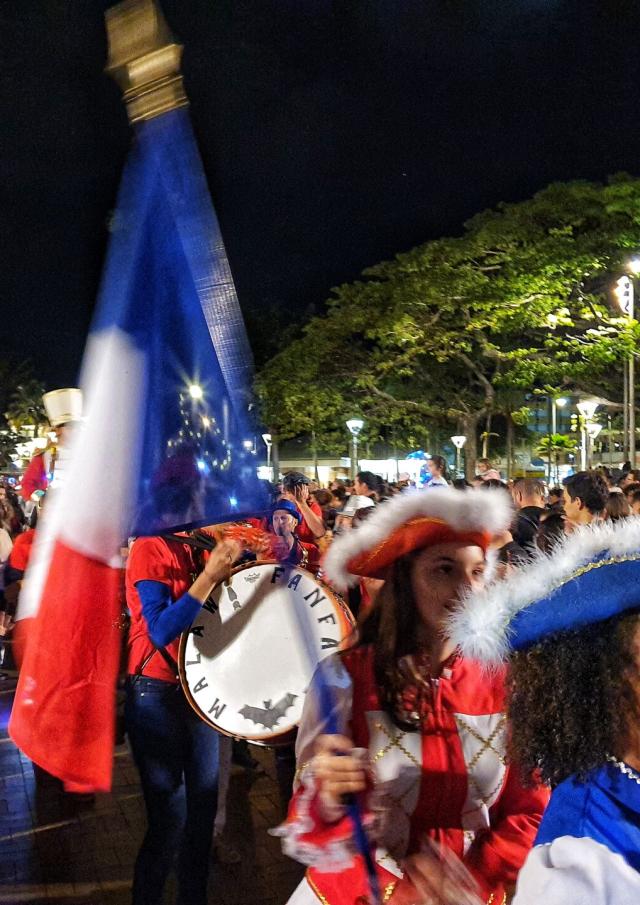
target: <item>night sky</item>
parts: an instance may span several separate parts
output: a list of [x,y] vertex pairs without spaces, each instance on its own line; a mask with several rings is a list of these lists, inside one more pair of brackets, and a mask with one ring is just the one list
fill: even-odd
[[[162,7],[174,33],[185,46],[184,71],[196,134],[258,362],[276,349],[288,326],[320,310],[333,285],[356,278],[363,268],[433,237],[460,232],[464,220],[485,207],[526,198],[553,180],[600,179],[619,170],[640,174],[640,3],[599,0],[277,0],[164,0]],[[99,281],[109,220],[131,135],[118,87],[103,72],[107,54],[103,12],[110,3],[88,0],[5,0],[0,6],[2,96],[0,154],[2,205],[2,357],[33,359],[35,372],[51,387],[74,383]]]

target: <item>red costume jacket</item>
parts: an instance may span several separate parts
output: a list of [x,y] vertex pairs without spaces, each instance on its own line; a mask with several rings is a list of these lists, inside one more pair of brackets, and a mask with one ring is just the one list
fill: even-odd
[[37,490],[41,490],[46,491],[48,484],[48,476],[45,458],[46,450],[34,455],[26,469],[21,482],[20,494],[25,501],[29,501],[33,493]]
[[[373,775],[372,791],[363,796],[363,808],[369,819],[384,901],[413,901],[411,885],[403,876],[401,861],[407,855],[418,852],[425,837],[452,849],[477,880],[484,901],[502,905],[531,846],[549,796],[546,787],[523,788],[516,767],[505,763],[504,674],[484,674],[478,664],[458,658],[433,685],[433,707],[420,730],[403,732],[381,708],[373,672],[373,647],[360,647],[326,661],[320,668],[332,685],[341,720],[340,731],[352,738],[355,746],[368,749]],[[324,731],[316,697],[311,690],[306,701],[297,746],[299,778],[286,822],[278,831],[284,838],[284,849],[289,855],[310,865],[306,879],[319,900],[334,905],[347,905],[367,901],[368,885],[361,857],[353,853],[349,820],[342,812],[329,816],[321,810],[313,773],[312,751],[315,738]]]

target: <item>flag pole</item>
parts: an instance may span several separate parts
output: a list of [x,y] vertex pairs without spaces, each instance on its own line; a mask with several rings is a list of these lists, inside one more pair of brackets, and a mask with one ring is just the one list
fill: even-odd
[[[107,11],[105,15],[109,42],[109,57],[107,69],[123,90],[123,96],[131,124],[151,119],[188,104],[180,68],[183,47],[175,42],[161,13],[153,0],[125,0]],[[348,800],[347,810],[352,822],[355,845],[363,859],[371,891],[371,905],[377,905],[381,899],[376,869],[358,806],[353,800]],[[251,358],[249,346],[236,342],[235,356],[230,355],[227,383],[231,381],[238,387],[242,381],[242,359]],[[320,683],[321,708],[325,713],[328,727],[335,724],[332,694],[326,683]],[[308,648],[304,624],[301,619],[301,639]],[[234,310],[228,309],[217,314],[228,314],[228,321],[233,321]],[[212,338],[220,334],[220,325],[212,331]],[[211,329],[210,316],[207,320]]]
[[126,0],[106,11],[105,15],[109,46],[109,57],[106,70],[116,81],[122,89],[129,119],[132,124],[159,116],[171,110],[189,105],[180,69],[183,47],[175,42],[160,11],[152,0]]

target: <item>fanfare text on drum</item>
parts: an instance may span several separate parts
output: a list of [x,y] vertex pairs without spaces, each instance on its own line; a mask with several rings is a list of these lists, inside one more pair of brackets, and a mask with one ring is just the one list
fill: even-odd
[[[218,585],[182,639],[180,654],[181,680],[189,701],[200,716],[220,731],[261,744],[277,745],[287,742],[300,719],[305,696],[313,670],[322,659],[341,647],[353,628],[353,618],[344,603],[312,574],[304,569],[275,562],[250,563],[234,572],[229,583]],[[310,663],[309,646],[301,636],[301,619],[306,638],[315,650]]]

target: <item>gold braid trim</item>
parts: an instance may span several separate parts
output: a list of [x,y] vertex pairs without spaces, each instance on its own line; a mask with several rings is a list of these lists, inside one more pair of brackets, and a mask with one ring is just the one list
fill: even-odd
[[496,898],[495,893],[492,893],[487,901],[486,905],[506,905],[507,899],[507,894],[505,891],[499,903]]
[[393,881],[388,884],[384,889],[382,901],[383,903],[387,903],[391,898],[396,887],[398,881]]
[[298,766],[295,772],[294,777],[293,784],[294,786],[299,783],[302,774],[306,768],[311,762],[311,760],[307,760],[309,761],[304,762]]
[[307,870],[306,877],[307,881],[310,887],[316,896],[323,905],[330,905],[330,904],[324,895],[320,891],[311,877]]

